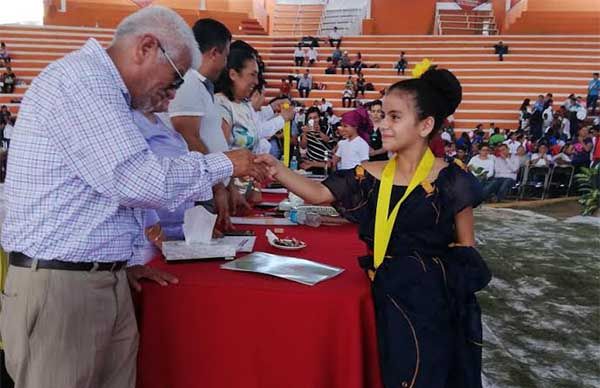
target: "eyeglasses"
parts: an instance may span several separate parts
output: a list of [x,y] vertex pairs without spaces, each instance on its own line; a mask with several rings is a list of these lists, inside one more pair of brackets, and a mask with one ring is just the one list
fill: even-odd
[[168,61],[176,73],[177,76],[170,86],[170,90],[171,89],[177,90],[184,82],[184,78],[183,76],[167,53],[159,42],[158,41],[158,46],[161,51],[165,56]]

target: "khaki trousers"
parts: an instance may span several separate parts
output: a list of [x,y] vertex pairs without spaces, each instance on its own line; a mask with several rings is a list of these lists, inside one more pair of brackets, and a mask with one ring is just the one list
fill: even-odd
[[106,271],[88,272],[22,268],[10,266],[1,300],[0,331],[4,344],[7,370],[15,382],[15,388],[135,388],[138,334],[131,296],[125,270],[114,272]]

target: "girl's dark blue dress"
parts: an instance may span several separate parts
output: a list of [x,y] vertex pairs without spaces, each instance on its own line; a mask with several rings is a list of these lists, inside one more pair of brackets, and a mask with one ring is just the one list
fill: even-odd
[[[386,388],[414,387],[419,388],[462,388],[481,387],[481,349],[482,343],[481,312],[474,293],[487,285],[491,278],[488,268],[475,249],[468,247],[451,247],[456,237],[454,216],[465,208],[478,206],[482,200],[482,190],[476,178],[453,162],[443,168],[434,182],[427,182],[416,188],[405,201],[399,210],[384,261],[375,273],[372,285],[376,314],[380,360],[383,381]],[[335,206],[344,217],[359,224],[359,236],[366,244],[370,255],[373,248],[376,207],[380,182],[360,166],[353,170],[339,171],[322,182],[336,198]],[[405,186],[393,186],[389,212],[406,191]],[[359,259],[361,266],[367,270],[373,270],[373,258],[369,255]]]

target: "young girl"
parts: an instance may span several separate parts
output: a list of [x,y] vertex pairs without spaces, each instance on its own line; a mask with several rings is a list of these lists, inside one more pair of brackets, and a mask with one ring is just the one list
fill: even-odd
[[332,163],[340,170],[344,170],[353,169],[364,162],[369,160],[369,146],[367,142],[358,135],[359,127],[367,127],[368,123],[364,122],[365,118],[355,111],[345,113],[342,117],[341,125],[339,131],[344,139],[338,142],[337,148]]
[[389,88],[383,103],[385,118],[381,127],[384,148],[396,155],[389,161],[366,162],[353,170],[339,171],[321,183],[306,179],[285,168],[274,159],[264,156],[257,158],[271,166],[273,176],[292,191],[311,203],[320,204],[333,203],[343,216],[359,224],[359,236],[367,245],[369,255],[358,260],[371,278],[375,306],[382,378],[385,387],[450,388],[481,387],[481,313],[474,293],[487,285],[491,276],[483,260],[474,248],[473,210],[482,200],[482,191],[476,178],[455,163],[447,164],[443,159],[434,157],[429,148],[429,140],[440,128],[445,117],[453,113],[461,100],[461,85],[448,70],[430,69],[420,78],[400,81]]

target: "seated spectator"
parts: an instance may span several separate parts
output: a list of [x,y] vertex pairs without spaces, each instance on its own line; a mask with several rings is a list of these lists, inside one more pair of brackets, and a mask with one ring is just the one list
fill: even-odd
[[305,122],[301,129],[300,142],[300,147],[306,151],[306,157],[300,166],[302,169],[309,170],[320,173],[324,170],[331,159],[331,152],[333,145],[333,134],[329,131],[327,127],[321,125],[321,115],[318,107],[312,107],[308,109]]
[[363,138],[358,135],[359,127],[368,127],[369,123],[364,122],[369,118],[365,119],[362,115],[355,111],[350,111],[342,115],[342,123],[338,130],[344,139],[338,142],[332,163],[339,170],[346,170],[353,169],[364,162],[369,160],[369,145]]
[[330,61],[328,58],[328,63],[326,68],[324,72],[326,73],[324,74],[336,74],[337,72],[337,67],[333,61]]
[[340,46],[337,46],[332,53],[331,59],[334,66],[337,67],[343,56],[343,53],[339,47]]
[[9,118],[10,119],[12,114],[11,113],[6,105],[2,105],[0,108],[0,121],[9,122]]
[[580,128],[582,123],[587,116],[587,112],[585,107],[583,106],[583,102],[581,96],[578,96],[573,99],[571,104],[569,108],[569,119],[571,123],[571,132],[576,131]]
[[507,146],[511,155],[515,155],[517,153],[517,149],[522,145],[520,141],[517,140],[518,136],[518,132],[516,131],[511,131],[509,135],[509,139],[503,142],[507,145]]
[[308,51],[307,56],[309,64],[309,66],[311,66],[318,61],[318,53],[315,47],[313,46],[311,46]]
[[336,116],[332,108],[331,107],[327,109],[326,116],[328,126],[332,128],[331,129],[335,131],[336,130],[338,125],[341,121],[341,117]]
[[529,163],[530,158],[528,153],[523,145],[522,145],[517,148],[517,150],[516,155],[519,160],[519,167],[522,168],[526,167]]
[[468,154],[466,149],[462,147],[456,147],[456,152],[455,159],[459,160],[460,161],[466,166],[469,161]]
[[326,99],[324,98],[322,98],[319,107],[321,113],[323,114],[327,112],[329,108],[332,108],[333,106],[331,102],[326,101]]
[[503,130],[502,130],[498,127],[497,127],[493,129],[493,135],[490,137],[489,142],[490,147],[494,147],[499,144],[503,143],[506,139],[506,137]]
[[571,166],[573,153],[574,153],[574,148],[572,144],[566,144],[562,147],[561,152],[554,156],[553,161],[556,167]]
[[6,47],[6,46],[5,42],[1,42],[0,45],[0,66],[8,66],[11,62],[11,58]]
[[596,107],[600,90],[600,84],[599,73],[595,72],[592,79],[588,83],[586,108],[591,111],[590,113],[592,116],[595,115]]
[[587,127],[584,127],[579,130],[576,138],[573,143],[574,152],[572,158],[572,165],[577,168],[584,167],[589,167],[591,162],[591,152],[593,148],[593,140],[589,135],[589,131]]
[[515,156],[510,156],[507,145],[502,144],[498,147],[499,155],[494,158],[494,176],[490,182],[484,186],[484,198],[488,199],[494,195],[498,201],[502,201],[510,191],[513,186],[515,185],[519,168],[519,159]]
[[351,108],[355,93],[354,90],[346,87],[343,91],[342,94],[342,105],[345,109],[345,107]]
[[357,57],[355,61],[352,65],[353,68],[356,74],[362,73],[361,72],[364,67],[366,67],[362,60],[362,56],[361,52],[357,52]]
[[342,75],[343,74],[345,74],[345,70],[348,69],[349,74],[352,74],[352,67],[350,59],[347,51],[344,51],[343,55],[341,59],[341,65],[340,63]]
[[533,154],[529,163],[529,167],[542,168],[549,168],[553,162],[553,158],[548,152],[548,147],[544,144],[540,144],[538,148],[538,152]]
[[495,45],[494,46],[495,54],[497,54],[499,58],[500,61],[503,61],[503,56],[507,54],[508,54],[508,46],[506,45],[501,41],[499,41],[499,43]]
[[11,67],[7,67],[0,80],[3,84],[2,88],[2,92],[10,94],[14,92],[16,80],[16,76],[12,70]]
[[471,140],[468,133],[466,132],[462,132],[460,136],[456,141],[456,146],[460,148],[464,148],[470,155],[471,149]]
[[341,33],[338,32],[338,30],[337,26],[334,26],[333,30],[329,35],[329,42],[331,47],[340,47],[342,42],[342,37]]
[[457,153],[455,144],[452,142],[444,141],[444,146],[445,158],[447,161],[451,161],[456,157]]
[[359,73],[359,76],[356,82],[355,88],[356,94],[355,92],[355,97],[358,97],[358,93],[360,92],[363,98],[365,95],[366,81],[365,81],[363,73]]
[[305,55],[304,51],[302,48],[301,44],[299,43],[295,49],[294,52],[294,58],[295,66],[302,66],[304,65]]
[[290,98],[291,92],[291,85],[289,79],[283,78],[282,77],[281,82],[279,89],[280,93],[280,97],[283,97]]
[[312,79],[309,75],[309,71],[307,70],[299,81],[298,84],[298,90],[301,98],[308,98],[311,90],[312,88]]
[[404,75],[405,73],[405,69],[407,68],[408,64],[407,60],[405,56],[405,52],[403,51],[402,50],[400,57],[395,66],[395,69],[397,69],[397,75],[401,75],[400,74]]

